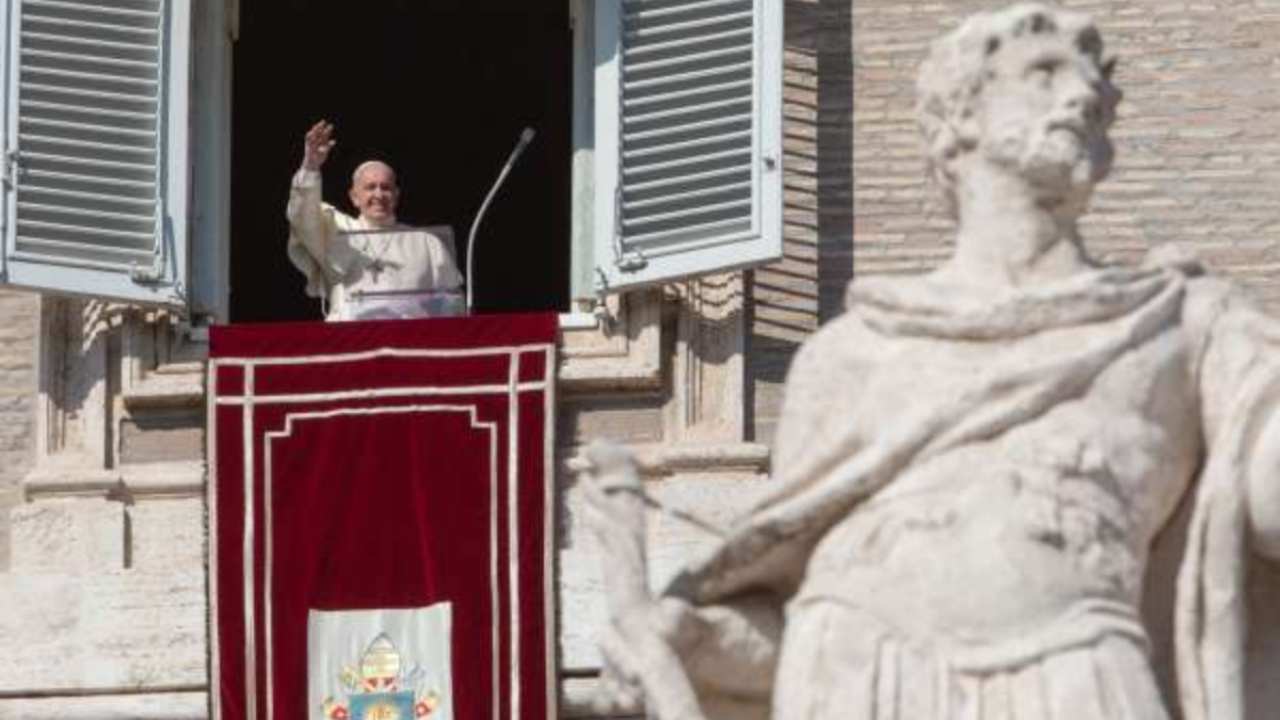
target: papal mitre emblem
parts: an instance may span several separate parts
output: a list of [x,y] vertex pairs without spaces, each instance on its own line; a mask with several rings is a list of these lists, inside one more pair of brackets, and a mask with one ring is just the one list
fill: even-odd
[[429,717],[439,705],[440,697],[436,690],[420,688],[424,672],[417,665],[408,673],[403,672],[402,658],[398,649],[386,633],[381,633],[371,642],[360,659],[358,672],[352,666],[343,667],[339,680],[348,693],[345,703],[327,697],[323,702],[324,716],[330,720],[409,720]]

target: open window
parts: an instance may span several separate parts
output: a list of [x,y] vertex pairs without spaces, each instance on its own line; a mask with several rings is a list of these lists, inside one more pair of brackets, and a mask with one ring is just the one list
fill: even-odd
[[[50,291],[187,307],[231,321],[320,318],[285,255],[284,204],[305,128],[322,116],[336,122],[340,142],[325,171],[326,198],[342,206],[352,168],[367,157],[381,157],[397,167],[402,184],[401,218],[411,224],[453,226],[463,268],[467,231],[488,188],[524,126],[539,133],[483,222],[474,265],[478,310],[569,309],[570,301],[693,275],[765,263],[781,256],[781,84],[782,4],[768,0],[566,0],[499,5],[458,0],[376,0],[354,12],[349,0],[276,0],[246,3],[182,0],[9,0],[4,32],[2,146],[6,153],[1,282]],[[225,47],[235,62],[207,61],[209,46]]]
[[190,4],[183,0],[115,0],[96,4],[32,0],[12,0],[0,24],[6,50],[0,62],[4,116],[0,137],[3,154],[3,255],[0,259],[0,283],[130,301],[183,306],[186,302],[189,165],[186,143],[191,27]]
[[284,215],[290,178],[300,162],[303,132],[323,117],[335,123],[338,143],[323,171],[327,201],[352,214],[347,197],[351,171],[366,158],[384,159],[397,170],[401,187],[400,220],[415,225],[447,225],[453,227],[460,268],[466,268],[466,234],[480,205],[524,127],[534,127],[538,136],[513,170],[483,221],[476,244],[475,293],[478,311],[565,310],[568,306],[572,40],[567,4],[538,2],[513,4],[379,1],[354,12],[350,0],[274,0],[243,3],[234,55],[231,184],[231,321],[320,319],[319,302],[303,295],[303,279],[285,258],[284,245],[288,230]]

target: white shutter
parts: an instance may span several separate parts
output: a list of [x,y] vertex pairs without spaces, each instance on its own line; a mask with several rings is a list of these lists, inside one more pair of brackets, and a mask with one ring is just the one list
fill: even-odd
[[188,163],[186,147],[190,61],[190,0],[9,0],[6,34],[4,248],[0,282],[34,289],[148,303],[183,305],[186,296]]
[[610,291],[691,275],[751,266],[782,257],[781,81],[782,57],[782,0],[598,0],[596,11],[596,98],[595,253],[598,280]]

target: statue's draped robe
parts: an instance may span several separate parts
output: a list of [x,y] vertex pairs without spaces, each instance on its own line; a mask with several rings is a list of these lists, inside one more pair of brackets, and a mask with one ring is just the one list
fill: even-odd
[[[676,578],[668,592],[714,612],[722,641],[702,644],[686,660],[692,675],[717,663],[708,653],[777,661],[776,674],[755,668],[766,684],[698,682],[708,709],[722,699],[760,703],[772,696],[773,718],[1021,718],[1163,718],[1166,711],[1155,687],[1137,609],[1149,545],[1186,493],[1195,497],[1191,528],[1178,582],[1176,633],[1178,680],[1183,714],[1190,720],[1242,720],[1244,573],[1247,552],[1244,474],[1257,427],[1272,411],[1280,384],[1280,329],[1226,285],[1185,266],[1100,269],[1030,290],[983,296],[933,278],[858,281],[851,291],[848,312],[819,331],[799,352],[790,371],[773,467],[778,487],[720,544]],[[971,595],[962,585],[922,599],[910,597],[911,574],[864,572],[879,542],[893,552],[903,537],[932,531],[861,522],[893,501],[912,508],[914,492],[940,500],[941,526],[965,524],[964,507],[945,505],[964,488],[992,486],[1025,449],[1035,462],[1105,477],[1099,509],[1116,500],[1115,526],[1100,509],[1082,545],[1067,528],[1044,533],[1037,541],[1081,566],[1082,587],[1061,618],[985,634],[981,608],[977,632],[965,633],[940,624]],[[983,573],[966,576],[965,562],[982,569],[980,556],[937,545],[938,557],[958,563],[957,578],[1017,611],[1020,590],[982,589]],[[772,647],[758,615],[762,595],[787,619],[780,647]],[[1137,424],[1150,452],[1135,465],[1124,434]],[[877,577],[896,582],[897,596],[875,599]],[[996,521],[1033,525],[1013,507]],[[757,618],[732,612],[746,597]],[[1043,459],[1065,443],[1070,457]],[[992,608],[991,627],[1000,629],[1002,609]],[[1110,402],[1116,416],[1097,413]]]
[[420,301],[426,305],[419,309],[414,302],[388,303],[363,314],[354,300],[362,294],[412,295],[424,291],[455,291],[464,283],[450,249],[433,233],[403,225],[387,229],[374,228],[361,218],[353,218],[322,202],[321,174],[303,169],[297,172],[292,181],[286,215],[290,223],[288,254],[291,261],[307,278],[306,294],[324,300],[327,320],[374,319],[419,315],[431,306],[428,298]]

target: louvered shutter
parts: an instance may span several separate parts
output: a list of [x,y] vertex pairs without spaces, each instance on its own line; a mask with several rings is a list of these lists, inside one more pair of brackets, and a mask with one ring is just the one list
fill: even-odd
[[190,61],[190,0],[11,0],[7,19],[5,71],[5,194],[4,259],[0,279],[6,283],[44,291],[95,296],[126,301],[178,305],[185,303],[188,164],[186,147]]
[[744,267],[779,259],[782,251],[781,112],[782,0],[598,0],[596,20],[596,214],[594,231],[597,278],[609,291],[691,275]]

